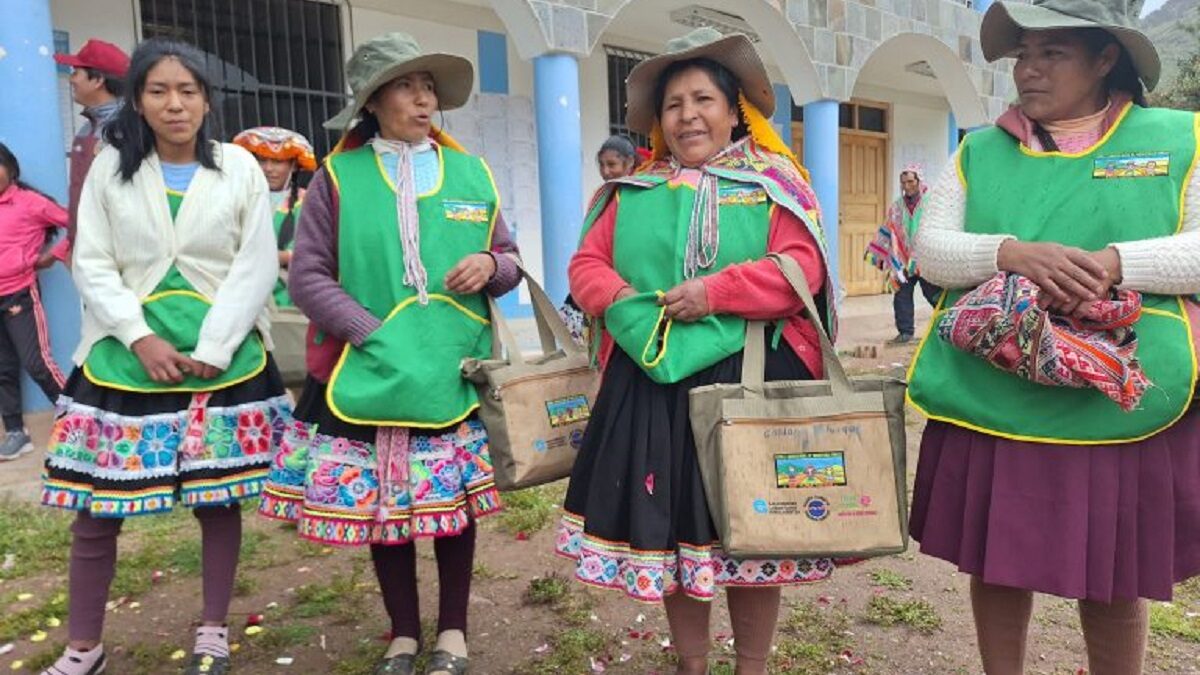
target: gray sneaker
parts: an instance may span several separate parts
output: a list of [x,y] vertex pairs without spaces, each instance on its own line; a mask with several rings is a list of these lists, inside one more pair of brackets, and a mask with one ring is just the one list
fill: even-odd
[[34,448],[31,438],[24,429],[16,431],[10,431],[5,434],[1,443],[0,441],[0,461],[7,461],[14,460],[25,454],[32,452]]

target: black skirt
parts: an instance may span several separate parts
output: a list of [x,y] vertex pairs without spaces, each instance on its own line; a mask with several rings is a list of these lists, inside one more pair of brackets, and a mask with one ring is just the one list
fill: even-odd
[[122,517],[170,510],[178,500],[187,506],[220,506],[256,496],[262,491],[271,458],[291,417],[291,404],[272,356],[268,355],[264,369],[254,377],[203,396],[190,393],[144,393],[124,391],[92,383],[77,367],[71,374],[58,403],[55,424],[49,441],[42,501],[47,505],[89,512],[96,516]]
[[[618,347],[608,362],[601,389],[571,477],[556,545],[558,553],[576,561],[576,577],[583,583],[622,590],[635,599],[655,602],[679,589],[694,598],[710,599],[718,585],[756,586],[810,582],[826,578],[833,570],[832,561],[799,559],[732,560],[721,551],[704,492],[689,416],[689,390],[710,384],[740,382],[743,358],[740,352],[677,383],[665,385],[654,382]],[[766,380],[807,380],[813,377],[799,357],[784,343],[772,349],[770,334],[767,338]]]

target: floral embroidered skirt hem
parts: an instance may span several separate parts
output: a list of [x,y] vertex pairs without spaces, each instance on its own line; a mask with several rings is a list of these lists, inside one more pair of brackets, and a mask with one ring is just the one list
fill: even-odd
[[[637,601],[656,602],[677,591],[699,600],[712,600],[719,586],[779,586],[820,581],[831,575],[836,564],[830,559],[733,559],[722,552],[705,497],[689,417],[688,390],[711,383],[740,381],[742,357],[740,352],[678,383],[664,386],[650,380],[622,350],[614,350],[573,470],[556,539],[556,553],[576,561],[575,577],[584,584],[620,590]],[[812,379],[802,361],[785,345],[772,350],[768,341],[767,380]]]
[[41,502],[45,505],[88,512],[95,517],[125,517],[170,511],[177,502],[189,507],[221,506],[258,496],[264,486],[271,458],[291,417],[291,403],[273,360],[269,359],[264,371],[250,380],[210,393],[142,393],[122,391],[91,383],[78,368],[72,373],[59,400],[45,464]]
[[298,404],[294,420],[284,432],[279,451],[275,454],[259,511],[270,518],[297,522],[299,534],[306,539],[334,545],[403,544],[416,538],[460,535],[474,520],[501,510],[500,497],[494,483],[486,430],[474,415],[456,426],[434,430],[367,426],[348,423],[333,416],[325,401],[325,385],[309,377]]

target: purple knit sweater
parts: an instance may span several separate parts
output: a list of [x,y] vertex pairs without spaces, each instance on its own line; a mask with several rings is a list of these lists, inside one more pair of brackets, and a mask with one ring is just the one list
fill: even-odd
[[[337,226],[338,213],[335,199],[324,166],[316,172],[309,185],[296,229],[294,252],[288,275],[288,290],[294,304],[319,328],[334,337],[357,346],[382,323],[345,291],[338,281]],[[498,214],[489,252],[496,261],[496,272],[484,290],[492,296],[498,297],[513,289],[521,280],[519,268],[510,255],[520,255],[502,217]]]

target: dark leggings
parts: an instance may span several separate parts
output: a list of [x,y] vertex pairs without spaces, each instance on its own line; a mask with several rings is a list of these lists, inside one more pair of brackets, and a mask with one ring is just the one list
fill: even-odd
[[[96,518],[85,512],[80,512],[72,526],[73,537],[69,569],[69,603],[68,636],[71,641],[97,641],[101,639],[110,586],[115,574],[117,558],[117,539],[123,524],[121,518]],[[240,548],[242,525],[240,507],[235,504],[227,507],[200,507],[192,510],[201,527],[203,608],[202,622],[225,622],[232,595]]]
[[[416,550],[413,541],[400,545],[371,545],[371,553],[384,602],[392,624],[392,636],[420,639],[421,633],[419,601],[416,568]],[[468,606],[476,537],[476,529],[473,521],[460,535],[434,538],[434,545],[439,577],[439,605],[438,632],[457,629],[466,632]]]

